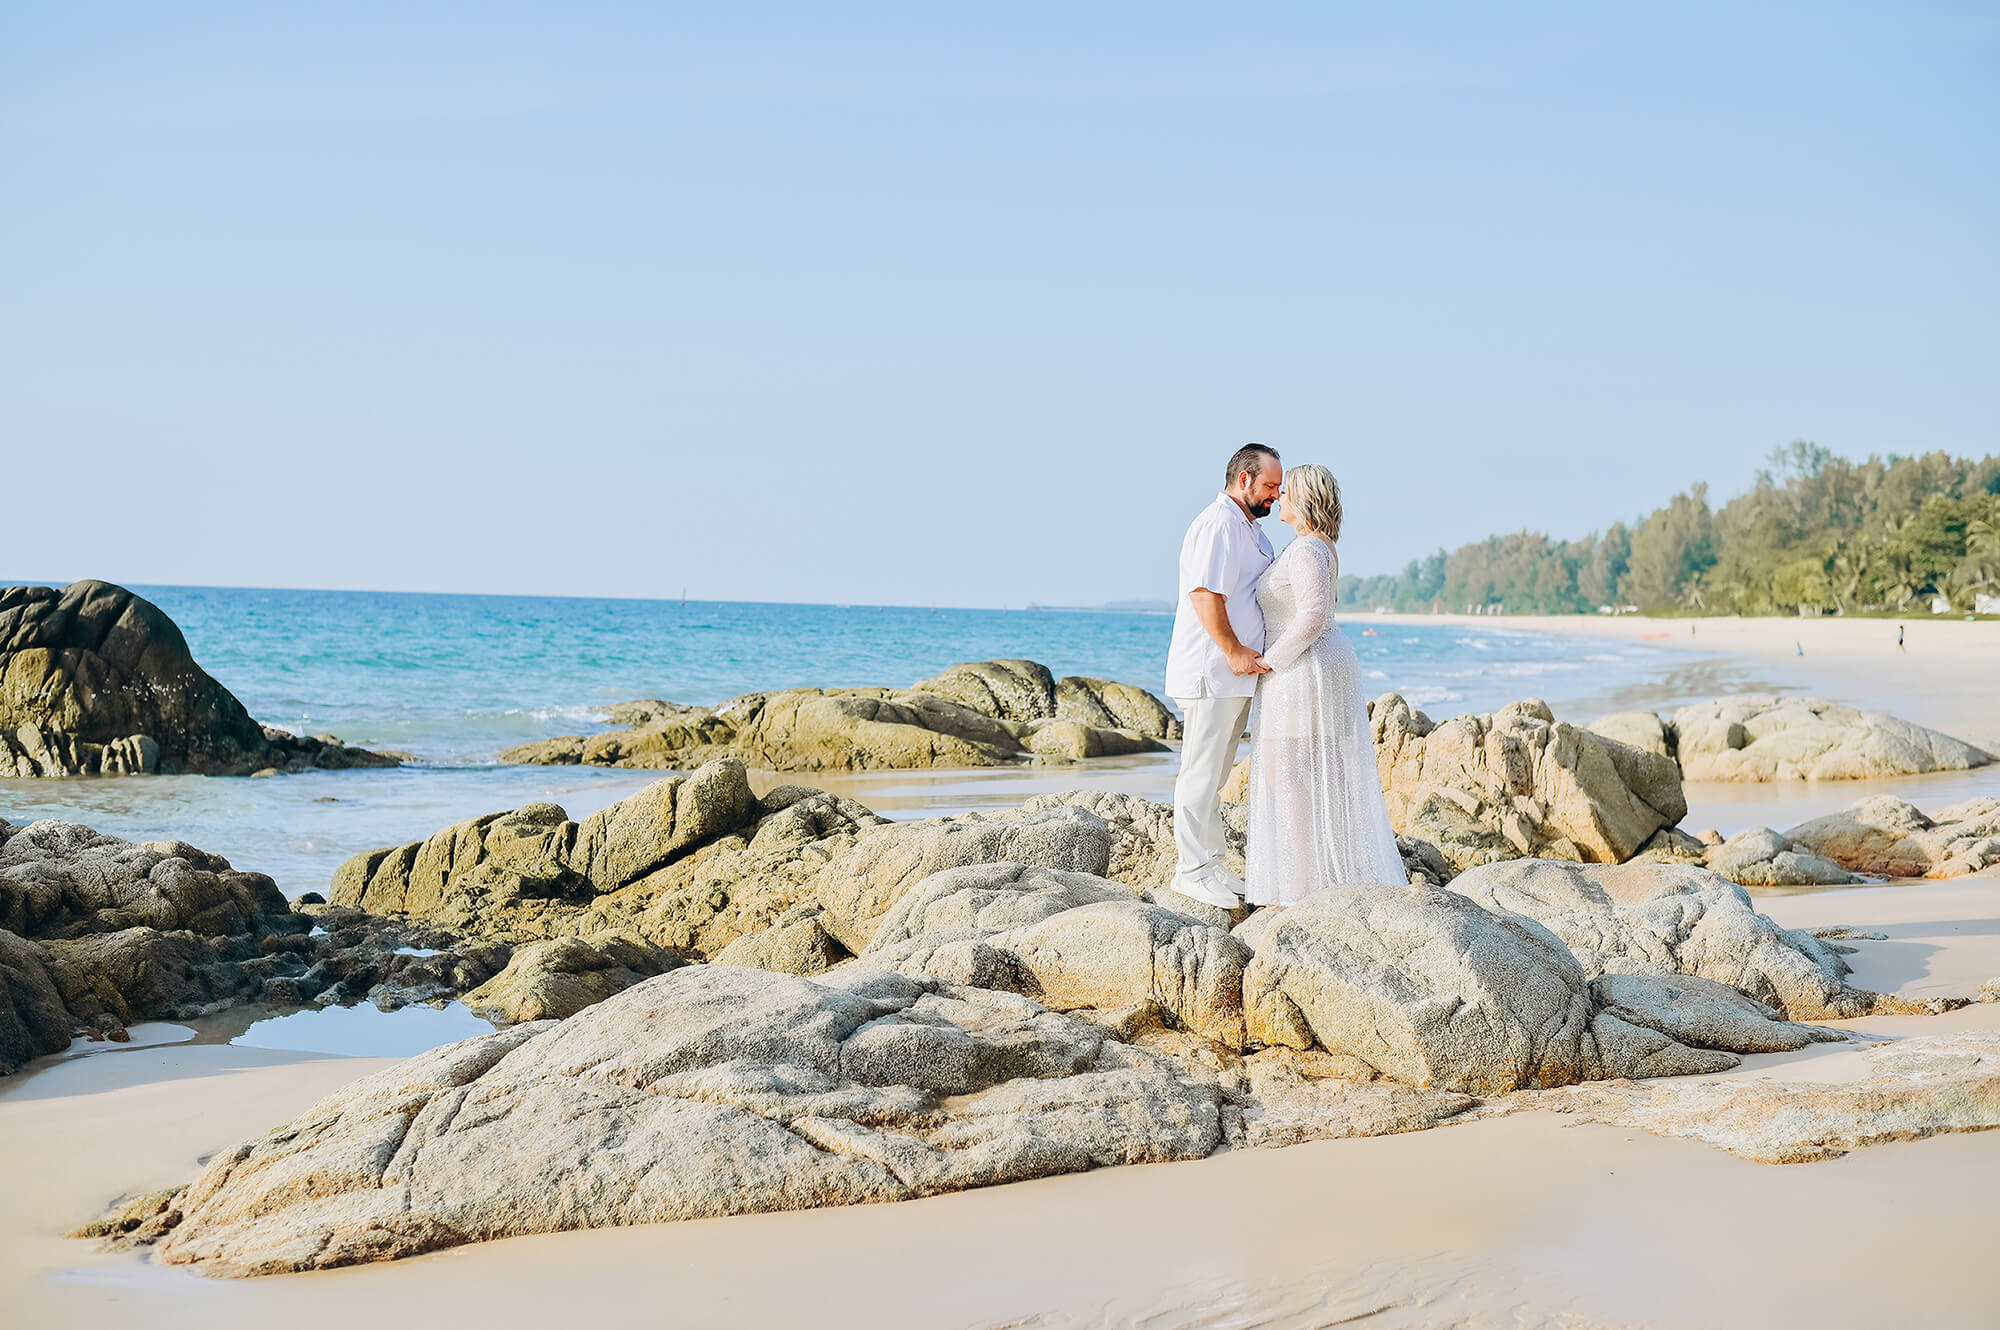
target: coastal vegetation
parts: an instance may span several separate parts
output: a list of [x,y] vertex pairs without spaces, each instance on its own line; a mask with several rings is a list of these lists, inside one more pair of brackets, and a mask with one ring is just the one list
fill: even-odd
[[2000,455],[1970,461],[1942,453],[1851,461],[1811,442],[1797,441],[1771,454],[1750,490],[1713,509],[1706,484],[1696,484],[1642,518],[1568,541],[1529,531],[1493,536],[1411,562],[1398,574],[1342,578],[1341,600],[1351,606],[1412,612],[1500,607],[1515,613],[1588,613],[1605,606],[1633,605],[1644,611],[1743,614],[1903,611],[1943,597],[1954,611],[1972,611],[1981,596],[2000,596]]

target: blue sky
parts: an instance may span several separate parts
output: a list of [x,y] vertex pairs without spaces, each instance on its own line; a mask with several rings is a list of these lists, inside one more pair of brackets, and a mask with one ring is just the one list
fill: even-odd
[[1169,596],[1179,533],[1242,440],[1331,465],[1347,492],[1346,570],[1381,572],[1436,547],[1527,526],[1570,537],[1646,510],[1694,480],[1738,490],[1766,450],[1800,436],[1848,453],[2000,449],[1995,313],[2000,302],[2000,12],[1987,5],[1533,6],[348,5],[316,8],[199,3],[0,8],[0,444],[10,500],[0,531],[0,577],[793,600],[1004,605]]

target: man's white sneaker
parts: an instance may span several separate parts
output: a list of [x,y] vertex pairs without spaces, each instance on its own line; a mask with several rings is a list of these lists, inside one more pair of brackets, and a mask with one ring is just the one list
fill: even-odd
[[1240,894],[1223,886],[1223,879],[1233,880],[1233,875],[1224,870],[1205,870],[1200,873],[1175,878],[1169,885],[1172,890],[1191,899],[1225,910],[1232,910],[1242,904]]

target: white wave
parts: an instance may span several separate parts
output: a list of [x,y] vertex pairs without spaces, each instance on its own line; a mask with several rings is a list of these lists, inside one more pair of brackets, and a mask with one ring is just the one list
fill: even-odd
[[531,709],[528,713],[534,719],[543,721],[558,719],[601,723],[608,719],[610,708],[600,705],[566,705]]
[[1442,703],[1456,702],[1463,699],[1463,695],[1449,688],[1427,687],[1415,687],[1402,690],[1401,696],[1413,706],[1422,707]]
[[1389,676],[1386,671],[1378,670],[1370,670],[1365,673],[1366,678],[1380,680],[1386,680]]

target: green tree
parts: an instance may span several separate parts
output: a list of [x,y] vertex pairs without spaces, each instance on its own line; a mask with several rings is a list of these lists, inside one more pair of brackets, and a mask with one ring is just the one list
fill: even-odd
[[1678,601],[1683,584],[1692,574],[1706,570],[1716,562],[1713,546],[1712,516],[1707,503],[1707,484],[1701,483],[1674,497],[1667,506],[1650,514],[1632,534],[1629,569],[1620,583],[1620,594],[1626,601],[1648,608],[1671,606]]

